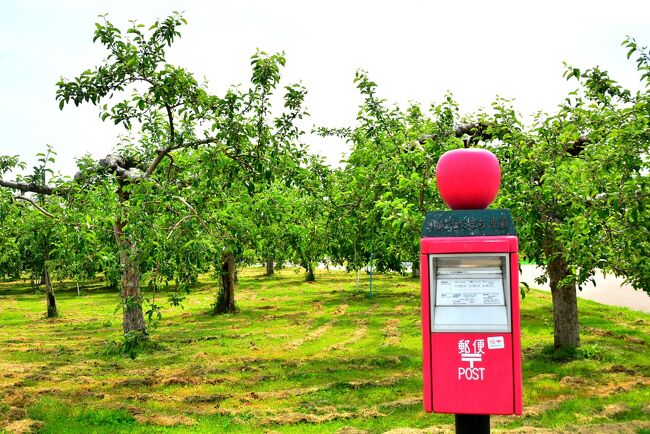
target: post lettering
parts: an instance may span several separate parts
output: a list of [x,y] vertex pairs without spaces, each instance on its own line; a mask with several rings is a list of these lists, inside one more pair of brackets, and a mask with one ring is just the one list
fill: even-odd
[[480,381],[484,380],[484,374],[485,368],[468,368],[458,367],[458,380],[466,380],[471,381],[480,380]]

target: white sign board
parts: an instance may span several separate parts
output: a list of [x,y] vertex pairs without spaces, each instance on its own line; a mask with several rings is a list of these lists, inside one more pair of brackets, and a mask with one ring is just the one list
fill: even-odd
[[488,278],[473,279],[443,278],[438,278],[436,285],[436,305],[460,306],[505,305],[504,299],[503,282],[501,278],[496,279]]

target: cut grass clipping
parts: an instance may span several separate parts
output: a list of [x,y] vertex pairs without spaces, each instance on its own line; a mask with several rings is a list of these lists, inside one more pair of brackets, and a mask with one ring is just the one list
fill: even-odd
[[[374,275],[372,298],[356,290],[355,275],[342,272],[321,272],[316,283],[305,283],[302,274],[287,269],[272,277],[263,277],[264,268],[251,268],[240,271],[236,314],[211,316],[207,313],[215,292],[215,282],[205,279],[188,296],[181,307],[167,308],[156,327],[150,327],[151,343],[124,349],[120,315],[113,312],[119,295],[94,284],[78,296],[74,284],[57,284],[60,317],[44,319],[45,301],[23,283],[0,283],[0,429],[9,432],[79,433],[150,432],[424,433],[453,432],[453,416],[425,414],[421,404],[421,342],[419,281],[397,275]],[[519,417],[493,416],[493,432],[586,433],[650,433],[650,315],[579,300],[582,347],[572,352],[558,353],[552,350],[552,314],[549,294],[532,290],[522,303],[524,415]]]

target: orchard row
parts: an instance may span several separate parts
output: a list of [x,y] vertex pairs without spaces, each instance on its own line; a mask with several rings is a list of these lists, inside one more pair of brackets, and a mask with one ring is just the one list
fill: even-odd
[[[532,122],[524,123],[508,100],[497,99],[489,112],[463,114],[451,96],[425,109],[415,103],[403,109],[377,98],[376,84],[361,70],[354,79],[363,100],[356,119],[347,128],[316,128],[318,135],[343,137],[351,149],[341,168],[332,168],[310,152],[304,136],[306,89],[300,85],[281,85],[284,55],[256,52],[248,88],[233,87],[223,95],[214,95],[186,69],[166,62],[167,51],[178,37],[185,18],[175,14],[146,28],[137,24],[123,32],[108,22],[97,24],[94,40],[106,48],[107,58],[102,64],[56,84],[59,107],[91,103],[98,108],[101,119],[123,125],[128,133],[111,154],[102,159],[80,158],[75,177],[63,177],[51,171],[55,150],[48,148],[31,171],[14,156],[0,156],[0,264],[0,274],[11,279],[28,274],[47,286],[48,315],[57,315],[51,279],[86,280],[100,275],[121,294],[124,332],[147,338],[146,316],[159,315],[161,307],[146,296],[161,287],[172,287],[169,303],[179,304],[200,273],[215,272],[222,284],[211,309],[216,313],[235,310],[236,266],[264,261],[270,274],[274,263],[299,263],[312,280],[317,262],[330,262],[358,271],[372,259],[379,271],[402,271],[404,261],[417,265],[419,240],[425,211],[445,208],[435,188],[435,165],[446,150],[474,146],[489,149],[501,160],[502,185],[494,206],[512,210],[524,258],[545,266],[553,295],[556,346],[579,346],[576,286],[588,283],[597,269],[627,277],[634,287],[650,292],[650,190],[648,182],[650,130],[650,53],[630,38],[624,42],[629,58],[636,60],[643,91],[624,89],[602,69],[566,68],[566,78],[576,83],[576,90],[560,103],[555,114],[539,113]],[[282,95],[283,106],[273,106],[275,92]],[[8,180],[10,173],[24,173]]]

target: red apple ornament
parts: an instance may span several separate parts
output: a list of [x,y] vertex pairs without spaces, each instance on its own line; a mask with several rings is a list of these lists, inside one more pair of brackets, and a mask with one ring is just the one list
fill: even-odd
[[465,148],[448,151],[440,157],[436,169],[436,180],[440,195],[444,201],[452,210],[485,209],[490,205],[498,193],[501,175],[498,161],[494,154],[487,150],[474,148]]

